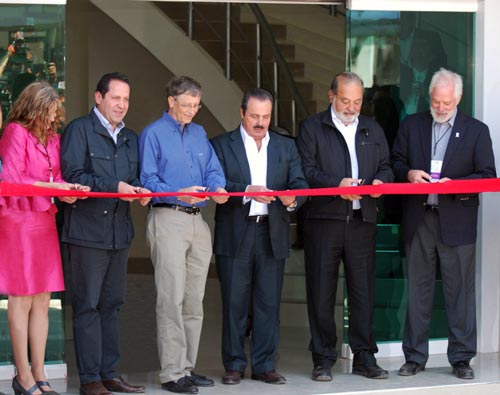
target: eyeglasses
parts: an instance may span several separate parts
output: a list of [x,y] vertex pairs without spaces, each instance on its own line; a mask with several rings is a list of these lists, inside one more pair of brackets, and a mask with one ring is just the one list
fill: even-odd
[[182,103],[175,97],[174,96],[174,101],[177,101],[181,107],[182,108],[186,110],[190,109],[195,110],[199,110],[203,107],[202,106],[201,104],[188,104]]

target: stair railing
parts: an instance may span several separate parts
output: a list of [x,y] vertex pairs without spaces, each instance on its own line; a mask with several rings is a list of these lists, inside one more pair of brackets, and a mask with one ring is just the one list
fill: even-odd
[[[248,4],[255,17],[256,21],[256,46],[255,51],[256,59],[255,70],[256,72],[255,83],[257,87],[262,87],[262,81],[263,60],[262,55],[262,36],[266,39],[274,57],[272,79],[275,101],[273,107],[273,125],[278,127],[279,119],[279,100],[280,96],[279,85],[279,76],[281,71],[286,85],[292,96],[291,104],[292,127],[291,134],[296,136],[297,112],[301,113],[306,117],[309,113],[303,97],[298,88],[289,66],[282,54],[274,36],[274,34],[266,18],[257,4]],[[225,75],[228,80],[232,79],[231,63],[233,56],[235,61],[242,62],[231,48],[231,3],[227,3],[225,10],[225,37],[221,37],[213,28],[212,30],[220,40],[225,42],[225,58],[224,62],[225,66]],[[195,12],[209,27],[210,25],[202,13],[198,12],[194,6],[193,2],[189,2],[188,13],[187,33],[190,38],[194,39],[194,20]],[[249,78],[254,79],[247,70],[243,68]],[[233,26],[239,25],[234,22]]]
[[[280,92],[278,91],[279,83],[278,78],[280,69],[282,71],[285,79],[286,86],[292,95],[291,106],[292,122],[293,128],[290,132],[294,137],[297,132],[296,128],[297,120],[296,121],[297,108],[306,118],[309,114],[309,113],[303,97],[298,88],[289,66],[282,54],[280,49],[277,43],[273,32],[268,22],[259,6],[253,3],[248,4],[254,15],[258,24],[261,28],[262,33],[266,39],[272,51],[275,62],[274,60],[273,86],[275,91],[274,120],[275,121],[274,125],[278,127],[278,118],[277,114],[279,113],[279,96]],[[261,62],[261,57],[257,58],[257,62]]]

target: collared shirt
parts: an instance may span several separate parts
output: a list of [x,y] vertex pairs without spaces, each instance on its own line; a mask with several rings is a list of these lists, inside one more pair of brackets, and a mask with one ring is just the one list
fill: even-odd
[[[247,158],[249,165],[251,176],[251,185],[261,185],[266,186],[267,178],[267,147],[270,139],[268,130],[262,141],[261,147],[259,151],[255,141],[244,129],[243,125],[240,125],[240,131],[245,148]],[[249,200],[251,203],[249,214],[250,216],[259,215],[268,215],[268,204],[258,202],[253,199],[250,199],[244,196],[243,203],[246,204]]]
[[125,127],[125,123],[122,121],[119,122],[114,130],[111,124],[100,112],[97,108],[98,107],[94,107],[94,111],[96,115],[100,121],[102,125],[108,132],[116,145],[117,141],[117,138],[120,131]]
[[[432,160],[436,160],[443,161],[456,117],[457,113],[456,107],[455,110],[451,118],[447,122],[439,123],[433,120],[432,127],[431,157]],[[438,194],[428,194],[427,204],[432,205],[438,205],[439,201]]]
[[[143,186],[153,192],[177,192],[179,189],[194,186],[206,187],[210,191],[214,191],[220,187],[224,188],[226,183],[223,170],[203,127],[195,123],[186,124],[184,128],[165,111],[162,117],[146,127],[139,138],[139,152],[141,169],[140,178]],[[175,197],[152,198],[152,203],[166,203],[190,206],[189,204],[180,201]],[[195,205],[201,207],[206,205],[206,201]]]
[[[351,169],[351,178],[355,179],[359,179],[359,170],[356,151],[355,140],[356,133],[359,122],[358,116],[352,123],[346,126],[340,119],[338,119],[333,109],[333,106],[331,106],[331,114],[333,123],[340,132],[344,138],[346,142],[348,149],[350,157]],[[359,200],[353,200],[353,209],[360,209],[361,207]]]

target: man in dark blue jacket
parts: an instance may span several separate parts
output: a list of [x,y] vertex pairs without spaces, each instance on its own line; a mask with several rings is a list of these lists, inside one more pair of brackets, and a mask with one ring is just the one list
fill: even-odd
[[[117,368],[120,358],[120,333],[118,313],[124,302],[128,252],[134,234],[129,205],[133,198],[105,199],[88,198],[65,206],[65,218],[62,241],[68,243],[71,265],[71,280],[75,352],[81,385],[80,395],[110,395],[108,391],[133,393],[144,392],[144,387],[129,384],[118,375]],[[110,73],[103,76],[98,83],[95,94],[96,105],[88,115],[72,121],[64,131],[61,144],[61,166],[64,178],[68,182],[90,186],[93,192],[115,192],[131,194],[150,192],[140,186],[138,163],[138,145],[136,133],[124,126],[123,119],[128,111],[130,90],[128,78],[120,73]],[[149,202],[149,198],[139,198],[140,203],[144,205]]]
[[[352,373],[371,378],[387,378],[388,372],[377,365],[374,354],[378,351],[372,331],[374,300],[376,223],[377,216],[376,199],[381,195],[361,196],[354,194],[335,196],[311,197],[305,208],[305,259],[308,312],[311,334],[310,348],[314,366],[311,379],[318,381],[328,381],[332,379],[331,368],[336,361],[336,326],[334,316],[337,284],[340,262],[344,263],[348,299],[349,315],[348,341],[354,356]],[[346,187],[362,183],[375,185],[394,180],[389,163],[389,151],[383,130],[374,120],[359,114],[363,99],[363,82],[355,73],[342,72],[333,79],[329,93],[331,107],[327,110],[308,118],[302,126],[297,143],[306,179],[311,188]]]
[[[214,251],[216,255],[217,271],[221,285],[223,308],[222,356],[225,372],[223,384],[239,384],[247,365],[247,359],[244,348],[249,302],[253,308],[252,326],[251,358],[252,378],[272,384],[284,384],[286,379],[275,370],[279,335],[279,313],[285,261],[289,254],[290,214],[305,201],[304,197],[296,198],[291,191],[289,196],[271,196],[231,197],[226,204],[216,206]],[[226,176],[226,189],[231,192],[258,192],[276,190],[294,190],[307,188],[301,167],[301,163],[293,139],[268,131],[271,120],[273,101],[272,95],[264,89],[257,88],[245,92],[240,111],[242,122],[235,130],[216,137],[211,140]]]
[[[406,361],[399,371],[399,375],[412,376],[423,370],[429,356],[428,339],[437,267],[439,263],[443,286],[449,331],[448,359],[456,376],[462,379],[473,379],[474,373],[469,361],[476,355],[477,341],[475,300],[475,249],[479,200],[478,194],[408,195],[403,198],[402,232],[405,243],[408,269],[408,306],[403,339],[403,349]],[[485,124],[462,113],[458,108],[462,93],[462,81],[461,76],[443,68],[434,74],[429,87],[431,111],[408,116],[401,125],[393,146],[392,163],[397,182],[416,183],[443,182],[453,179],[476,179],[496,177],[495,163],[489,129]]]

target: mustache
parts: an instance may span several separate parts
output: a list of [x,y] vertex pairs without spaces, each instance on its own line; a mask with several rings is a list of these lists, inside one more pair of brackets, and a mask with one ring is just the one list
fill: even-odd
[[256,125],[255,124],[254,129],[264,129],[264,126],[262,125]]

